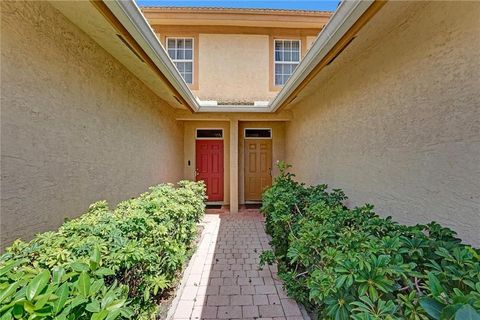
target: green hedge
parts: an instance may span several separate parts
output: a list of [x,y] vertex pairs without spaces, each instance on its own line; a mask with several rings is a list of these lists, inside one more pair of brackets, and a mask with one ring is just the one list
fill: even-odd
[[262,210],[266,217],[267,232],[271,235],[274,252],[269,251],[262,253],[262,263],[278,262],[279,274],[289,295],[306,306],[320,319],[480,319],[480,259],[479,250],[460,243],[452,230],[445,228],[434,222],[426,225],[407,226],[396,223],[390,218],[382,218],[375,214],[371,205],[349,209],[341,203],[347,198],[341,190],[327,191],[327,185],[307,187],[294,180],[294,175],[286,172],[288,166],[280,163],[281,174],[275,181],[272,187],[264,193]]
[[0,258],[0,319],[114,319],[123,318],[146,319],[155,315],[158,303],[175,283],[182,267],[191,252],[193,242],[197,235],[197,225],[204,213],[205,186],[201,183],[182,181],[176,187],[170,184],[155,186],[137,198],[121,202],[114,210],[110,210],[106,202],[102,201],[92,204],[87,212],[77,219],[65,222],[57,231],[47,232],[38,235],[28,243],[18,240]]

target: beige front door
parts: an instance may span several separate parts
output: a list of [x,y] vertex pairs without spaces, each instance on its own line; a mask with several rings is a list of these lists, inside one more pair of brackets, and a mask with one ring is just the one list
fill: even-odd
[[245,201],[260,201],[262,198],[262,193],[267,187],[271,186],[272,180],[271,172],[272,166],[272,139],[245,139],[245,149],[244,153],[245,157]]

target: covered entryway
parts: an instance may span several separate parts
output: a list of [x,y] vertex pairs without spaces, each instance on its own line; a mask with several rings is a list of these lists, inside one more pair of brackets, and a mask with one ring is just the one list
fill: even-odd
[[[263,191],[271,185],[272,181],[272,150],[271,129],[246,129],[245,133],[244,154],[245,158],[244,162],[245,174],[245,202],[257,202],[261,201]],[[249,136],[249,130],[253,132]]]
[[208,201],[212,202],[223,201],[224,195],[224,147],[223,140],[211,140],[213,139],[204,140],[196,139],[196,181],[204,181],[206,185],[207,191]]

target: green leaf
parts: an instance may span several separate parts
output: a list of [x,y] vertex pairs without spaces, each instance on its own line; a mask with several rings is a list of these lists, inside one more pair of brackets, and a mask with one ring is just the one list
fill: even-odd
[[62,278],[65,274],[65,269],[58,266],[53,269],[52,278],[53,283],[60,284],[62,280]]
[[34,278],[33,278],[27,286],[26,291],[26,296],[29,301],[33,300],[35,296],[41,292],[45,287],[47,284],[50,278],[50,274],[48,270],[43,270]]
[[108,314],[108,311],[104,310],[103,310],[98,313],[96,313],[92,314],[91,320],[102,320],[106,318]]
[[88,265],[84,263],[79,262],[75,262],[70,265],[73,270],[78,272],[82,272],[89,271],[89,265]]
[[90,289],[90,277],[86,272],[82,272],[78,278],[77,287],[80,293],[83,297],[87,297],[89,293]]
[[455,313],[455,320],[480,320],[480,314],[471,306],[467,304],[468,305],[465,305],[461,308]]
[[442,310],[445,306],[445,305],[432,298],[424,298],[420,300],[420,304],[427,313],[429,315],[435,320],[439,320],[441,315]]
[[86,309],[88,311],[93,313],[97,313],[100,312],[101,308],[100,309],[100,304],[97,300],[93,300],[91,303],[87,304]]
[[95,271],[95,274],[101,276],[115,275],[114,274],[116,273],[112,270],[104,267],[102,268],[101,268]]
[[56,294],[58,297],[53,306],[53,311],[56,315],[57,314],[62,310],[68,298],[69,292],[69,288],[67,283],[65,283],[57,289]]
[[122,300],[117,300],[109,304],[106,308],[108,311],[112,311],[116,310],[120,308],[124,305],[126,301],[125,299],[120,299]]
[[100,252],[98,248],[99,247],[95,247],[90,258],[90,266],[92,270],[96,270],[98,268],[100,261]]
[[113,320],[117,318],[118,318],[118,316],[122,313],[121,310],[114,310],[116,311],[109,312],[108,317],[107,316],[106,320]]
[[440,282],[436,276],[431,272],[429,272],[428,275],[428,281],[429,287],[434,297],[439,297],[441,293],[445,292],[444,291],[444,289],[441,285]]
[[16,291],[19,286],[19,283],[17,282],[13,282],[15,283],[10,284],[10,286],[5,290],[0,293],[0,304],[5,300],[13,295]]

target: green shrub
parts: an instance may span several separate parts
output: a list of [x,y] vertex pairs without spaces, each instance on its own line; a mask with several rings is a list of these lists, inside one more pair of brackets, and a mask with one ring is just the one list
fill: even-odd
[[261,257],[262,262],[278,262],[279,276],[283,281],[288,294],[314,312],[321,319],[480,319],[480,251],[462,243],[455,237],[455,232],[434,222],[427,225],[405,226],[392,221],[390,217],[382,218],[375,214],[371,205],[349,209],[341,203],[347,198],[341,190],[327,191],[327,185],[308,187],[295,181],[293,174],[287,172],[288,166],[280,162],[280,176],[276,178],[273,186],[264,193],[262,211],[266,216],[266,230],[272,237],[273,252],[264,252]]
[[77,219],[67,221],[56,231],[39,234],[29,243],[17,240],[0,259],[0,319],[86,319],[149,318],[156,313],[157,304],[168,290],[174,285],[181,269],[191,252],[193,242],[197,234],[197,225],[204,213],[205,188],[202,183],[183,181],[176,188],[170,184],[155,186],[137,198],[121,202],[112,212],[105,201],[92,204],[87,212]]

